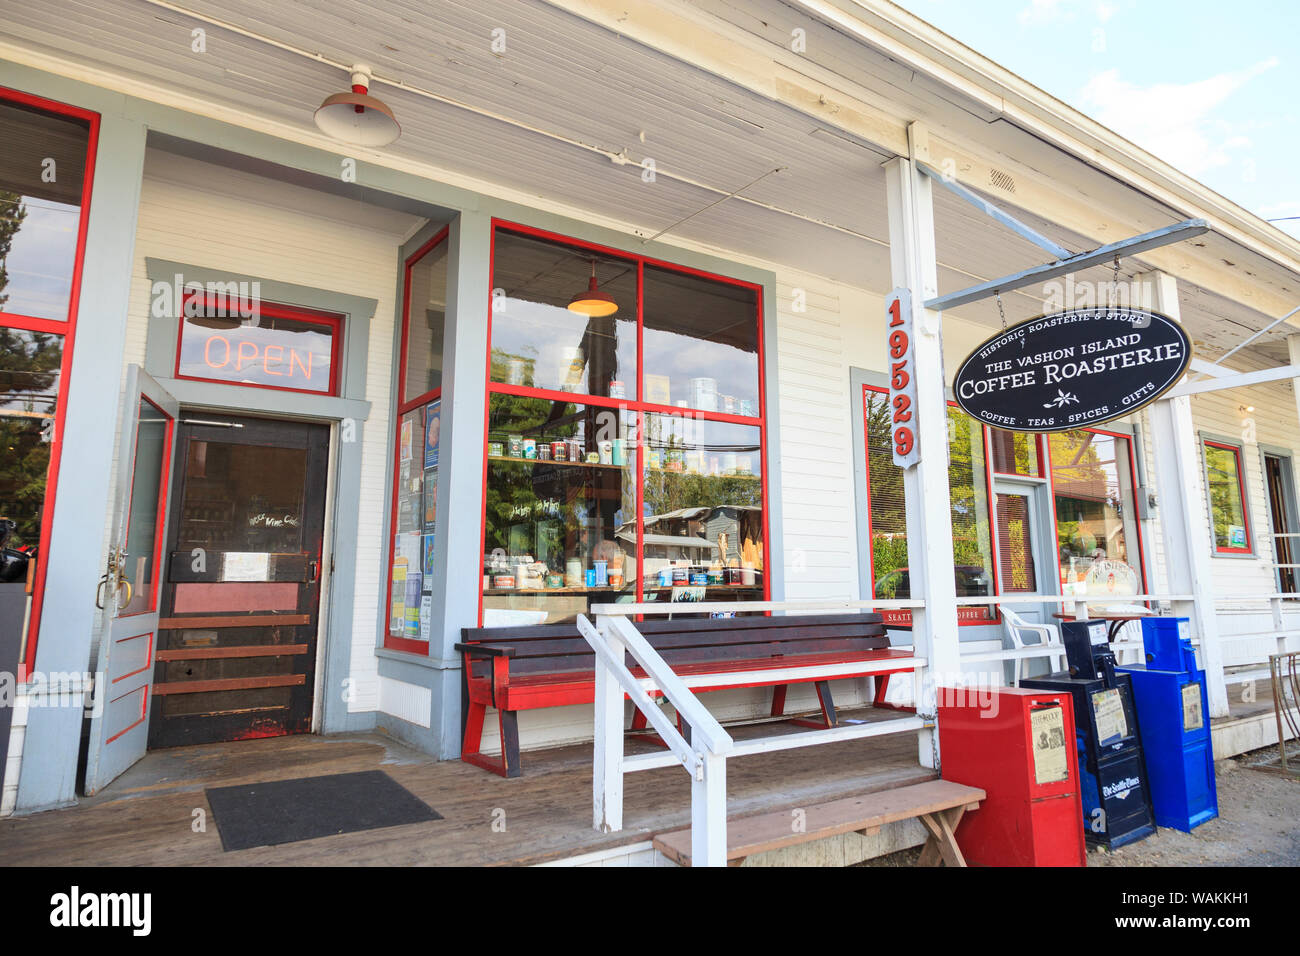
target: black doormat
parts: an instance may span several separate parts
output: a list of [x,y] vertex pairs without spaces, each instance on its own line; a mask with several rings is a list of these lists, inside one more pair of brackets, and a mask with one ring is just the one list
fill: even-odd
[[439,814],[382,771],[375,770],[208,789],[204,791],[216,823],[224,851],[290,843],[332,835],[443,819]]

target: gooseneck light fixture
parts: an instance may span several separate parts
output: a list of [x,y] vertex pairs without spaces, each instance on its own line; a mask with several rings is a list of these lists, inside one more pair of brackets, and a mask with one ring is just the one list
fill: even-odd
[[612,296],[598,288],[596,276],[596,260],[593,259],[591,265],[591,275],[588,288],[573,296],[567,308],[571,311],[593,317],[604,317],[614,314],[618,309],[618,305]]
[[371,80],[371,70],[367,66],[353,65],[351,75],[352,91],[332,94],[325,99],[314,115],[316,125],[326,134],[345,143],[364,146],[385,146],[395,141],[402,131],[392,111],[384,102],[368,93]]

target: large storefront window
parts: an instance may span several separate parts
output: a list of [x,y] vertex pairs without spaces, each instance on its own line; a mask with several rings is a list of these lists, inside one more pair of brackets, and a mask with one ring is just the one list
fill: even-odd
[[[949,485],[955,563],[954,572],[957,597],[985,597],[994,595],[994,581],[986,459],[981,426],[955,406],[948,407]],[[901,599],[911,598],[902,469],[892,463],[891,412],[884,390],[864,390],[873,591],[876,598]],[[961,623],[982,623],[992,619],[990,610],[980,607],[959,607]],[[910,622],[910,610],[886,612],[888,622],[904,624]]]
[[388,588],[386,647],[427,655],[430,644],[435,543],[439,524],[436,503],[440,468],[441,378],[447,285],[447,230],[441,231],[406,262],[404,303],[399,362],[399,399],[395,435],[394,481]]
[[684,602],[762,599],[766,594],[759,288],[540,234],[498,226],[494,238],[489,417],[486,439],[483,593],[484,625],[570,621],[596,603],[640,601]]
[[7,538],[0,559],[0,582],[30,582],[31,609],[24,641],[26,662],[33,661],[41,616],[52,510],[62,445],[60,432],[75,334],[81,266],[98,123],[98,115],[0,88],[0,427],[4,453],[0,471],[0,537]]
[[1134,508],[1130,440],[1114,434],[1080,430],[1049,435],[1049,445],[1060,577],[1063,594],[1137,594],[1142,592],[1142,580],[1139,535]]

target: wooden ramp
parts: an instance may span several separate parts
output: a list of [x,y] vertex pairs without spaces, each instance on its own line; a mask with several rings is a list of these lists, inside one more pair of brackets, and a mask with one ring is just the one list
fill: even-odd
[[[986,796],[984,790],[942,780],[933,781],[810,805],[803,809],[802,817],[790,809],[728,820],[727,864],[739,865],[747,856],[852,832],[873,836],[885,824],[918,817],[930,833],[918,865],[966,866],[953,835],[964,812],[975,809]],[[657,834],[652,843],[660,852],[682,866],[691,866],[691,832],[690,828]]]

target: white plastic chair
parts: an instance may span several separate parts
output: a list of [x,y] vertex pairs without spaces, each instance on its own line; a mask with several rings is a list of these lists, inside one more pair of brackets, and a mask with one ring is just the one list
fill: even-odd
[[[1064,646],[1061,641],[1058,628],[1051,624],[1037,624],[1028,621],[1004,606],[1001,611],[1005,628],[1016,650],[1020,651],[1026,648],[1051,647],[1054,653],[1042,655],[1050,658],[1054,672],[1066,670],[1066,658]],[[1022,666],[1027,657],[1017,656],[1014,661],[1014,678],[1013,685],[1018,687],[1022,676]],[[1039,640],[1028,644],[1023,641],[1023,633],[1033,633],[1039,635]]]

